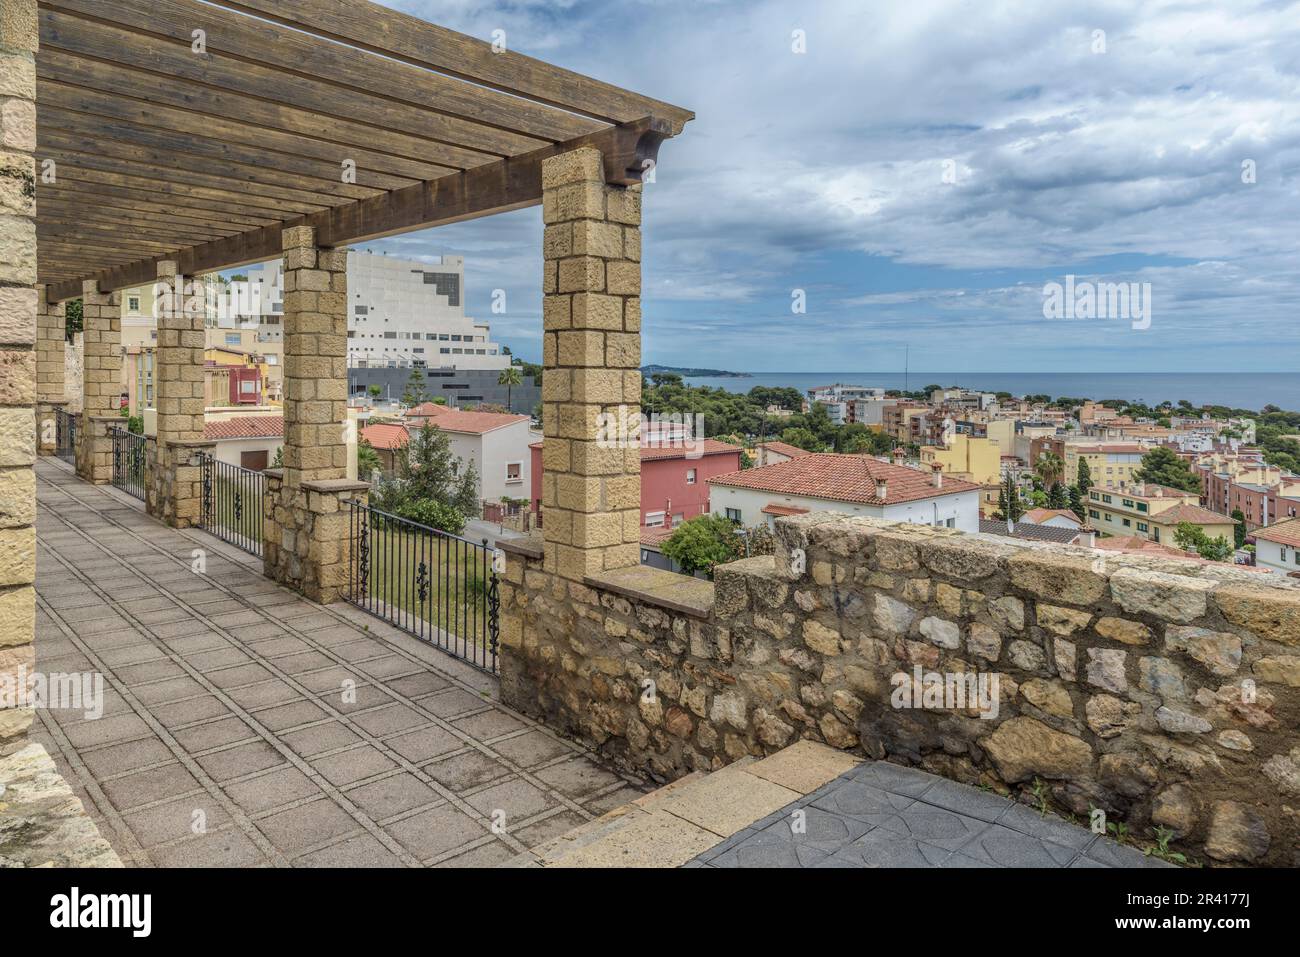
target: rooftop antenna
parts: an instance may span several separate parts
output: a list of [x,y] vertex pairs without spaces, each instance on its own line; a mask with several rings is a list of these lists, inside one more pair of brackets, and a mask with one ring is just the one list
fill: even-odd
[[908,381],[910,357],[910,345],[905,345],[905,359],[904,382],[904,392],[908,392]]

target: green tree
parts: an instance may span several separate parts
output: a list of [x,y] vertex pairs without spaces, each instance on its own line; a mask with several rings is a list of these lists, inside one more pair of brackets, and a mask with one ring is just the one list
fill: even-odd
[[402,402],[408,407],[413,407],[428,401],[428,395],[425,378],[421,369],[417,367],[413,367],[408,378],[403,395]]
[[382,471],[382,462],[377,452],[368,442],[361,438],[356,445],[357,473],[358,478],[362,481],[370,481],[371,476],[376,472]]
[[1143,457],[1141,466],[1134,474],[1135,481],[1148,484],[1154,484],[1185,491],[1201,492],[1201,480],[1191,469],[1187,462],[1169,448],[1157,447],[1146,453]]
[[368,387],[367,392],[372,399],[378,399],[382,394],[382,389],[378,384],[373,384]]
[[79,298],[65,302],[65,336],[69,342],[75,334],[83,331],[83,301]]
[[1241,549],[1245,546],[1247,534],[1245,514],[1239,509],[1235,509],[1231,512],[1231,516],[1236,523],[1234,530],[1234,544],[1237,549]]
[[1009,474],[1002,484],[999,496],[999,507],[994,516],[1002,521],[1009,520],[1017,523],[1023,515],[1025,510],[1020,494],[1013,477]]
[[781,441],[808,451],[819,452],[823,450],[822,444],[816,435],[809,429],[802,427],[785,429],[781,435]]
[[519,367],[512,365],[501,371],[498,380],[498,384],[507,386],[507,399],[506,408],[512,411],[512,391],[514,386],[518,385],[522,385],[522,374]]
[[1061,481],[1052,485],[1048,498],[1048,506],[1053,509],[1063,510],[1070,507],[1070,497],[1065,485]]
[[1079,519],[1086,522],[1088,517],[1086,509],[1092,484],[1090,468],[1086,459],[1081,456],[1078,460],[1076,484],[1073,486],[1071,495],[1072,507]]
[[1190,522],[1180,522],[1175,531],[1175,543],[1181,548],[1198,553],[1201,557],[1210,561],[1221,562],[1231,561],[1233,554],[1233,545],[1225,538],[1221,536],[1210,538],[1201,527]]
[[1041,453],[1035,467],[1035,472],[1045,489],[1050,489],[1064,478],[1065,465],[1060,456],[1049,450]]
[[734,522],[720,515],[709,514],[697,517],[678,525],[670,537],[665,540],[661,546],[662,554],[676,562],[686,574],[705,573],[711,578],[715,567],[735,560],[743,554],[744,545]]
[[[453,512],[460,516],[460,530],[468,517],[477,517],[480,513],[477,470],[472,462],[463,464],[452,451],[447,435],[431,424],[427,424],[412,434],[409,441],[397,451],[395,458],[395,476],[380,483],[376,497],[379,508],[457,534]],[[438,510],[420,503],[436,503],[451,511]],[[425,519],[438,519],[441,525]]]

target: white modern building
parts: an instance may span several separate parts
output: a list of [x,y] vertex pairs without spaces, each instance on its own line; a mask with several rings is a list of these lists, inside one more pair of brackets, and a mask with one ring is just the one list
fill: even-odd
[[777,517],[816,511],[830,511],[900,522],[946,527],[978,533],[980,485],[943,476],[942,471],[895,465],[868,456],[816,453],[762,467],[758,467],[709,479],[711,513],[727,517],[747,527],[773,522]]
[[[466,316],[464,304],[465,282],[463,257],[443,256],[436,265],[363,250],[349,250],[347,275],[348,293],[348,363],[350,368],[423,368],[469,370],[499,370],[507,368],[512,359],[491,338],[489,325]],[[259,336],[267,341],[282,337],[283,295],[283,262],[277,259],[249,272],[250,282],[261,284],[262,313]]]

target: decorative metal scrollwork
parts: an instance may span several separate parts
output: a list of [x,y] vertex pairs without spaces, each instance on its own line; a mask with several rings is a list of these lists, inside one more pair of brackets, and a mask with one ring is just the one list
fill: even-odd
[[424,603],[428,595],[428,588],[429,582],[428,565],[422,561],[418,565],[416,581],[418,601]]
[[494,569],[490,575],[487,597],[488,607],[488,626],[490,651],[495,661],[497,655],[500,630],[499,618],[500,606],[499,581],[497,573]]
[[358,599],[364,601],[368,595],[368,585],[370,570],[370,543],[368,509],[360,509],[358,535]]
[[202,459],[202,505],[203,525],[211,529],[213,522],[213,504],[212,500],[213,492],[213,460],[205,455]]

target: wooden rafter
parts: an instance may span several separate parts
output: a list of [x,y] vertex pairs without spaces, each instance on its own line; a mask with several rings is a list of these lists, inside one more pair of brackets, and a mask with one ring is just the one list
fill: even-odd
[[[611,183],[639,183],[645,161],[693,116],[686,111],[514,53],[494,53],[490,45],[363,0],[40,0],[41,49],[38,55],[38,273],[52,301],[77,296],[88,278],[107,290],[151,282],[160,258],[176,259],[189,275],[244,265],[276,257],[285,226],[311,224],[323,244],[338,246],[540,203],[542,159],[588,143],[602,149]],[[204,50],[191,48],[195,30],[203,30]]]

